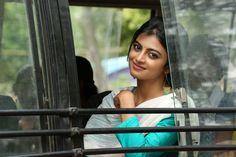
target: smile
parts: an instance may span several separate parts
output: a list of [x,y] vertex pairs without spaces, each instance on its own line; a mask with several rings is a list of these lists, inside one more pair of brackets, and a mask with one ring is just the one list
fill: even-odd
[[134,70],[138,71],[145,70],[145,68],[133,62],[133,66],[132,66]]

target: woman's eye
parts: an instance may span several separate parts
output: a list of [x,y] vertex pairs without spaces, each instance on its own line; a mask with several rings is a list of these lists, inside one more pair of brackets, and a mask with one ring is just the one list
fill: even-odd
[[151,59],[157,59],[159,56],[154,52],[149,52],[148,55]]
[[141,46],[139,44],[135,43],[133,45],[134,50],[138,51],[141,50]]

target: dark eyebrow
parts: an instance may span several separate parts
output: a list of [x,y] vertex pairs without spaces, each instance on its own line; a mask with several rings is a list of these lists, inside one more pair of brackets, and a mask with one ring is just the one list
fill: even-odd
[[160,56],[161,54],[158,50],[152,49],[151,48],[147,50],[152,51],[153,51],[159,54]]
[[133,44],[136,43],[142,46],[138,41],[134,41]]

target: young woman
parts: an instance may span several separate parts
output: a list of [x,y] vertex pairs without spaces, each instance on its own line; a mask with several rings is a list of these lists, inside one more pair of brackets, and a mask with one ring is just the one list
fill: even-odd
[[[112,91],[112,93],[106,96],[99,108],[174,108],[173,95],[170,90],[171,84],[169,72],[168,59],[163,23],[161,17],[155,17],[144,23],[135,33],[129,49],[128,58],[130,73],[133,77],[137,79],[137,87],[130,87]],[[99,148],[124,147],[142,147],[175,145],[177,142],[177,132],[156,132],[154,133],[125,133],[113,135],[112,134],[92,135],[86,135],[84,140],[85,144],[85,148]],[[116,127],[120,128],[139,127],[166,127],[175,125],[173,114],[132,114],[112,115],[93,115],[88,122],[86,126],[88,128],[105,128]],[[99,155],[102,156],[115,156],[119,157],[123,156],[130,157],[149,157],[170,156],[172,157],[177,156],[177,153],[153,152],[148,153],[135,153]]]

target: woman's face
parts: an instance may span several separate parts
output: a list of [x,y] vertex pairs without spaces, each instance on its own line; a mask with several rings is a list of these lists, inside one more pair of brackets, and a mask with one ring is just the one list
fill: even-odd
[[138,37],[134,43],[133,43],[128,56],[129,60],[129,64],[130,72],[131,75],[139,80],[163,80],[165,77],[165,72],[168,72],[166,66],[165,66],[167,62],[167,53],[165,49],[158,40],[155,35],[148,35],[145,33],[141,33]]

